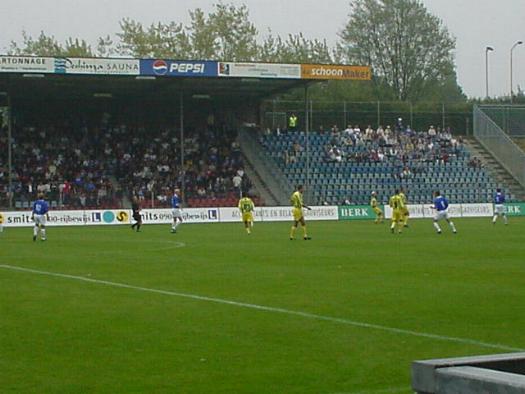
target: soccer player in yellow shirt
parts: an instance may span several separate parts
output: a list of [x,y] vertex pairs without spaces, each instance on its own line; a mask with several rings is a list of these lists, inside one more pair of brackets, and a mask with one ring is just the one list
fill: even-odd
[[292,205],[292,212],[294,220],[294,223],[291,228],[290,235],[290,240],[294,240],[295,236],[295,232],[300,222],[303,230],[303,240],[312,240],[307,234],[307,230],[303,212],[303,208],[311,210],[311,208],[303,204],[303,196],[304,188],[302,185],[298,185],[296,190],[291,196],[290,200]]
[[389,202],[389,206],[393,209],[392,215],[391,232],[394,233],[397,224],[398,227],[398,233],[402,233],[403,213],[404,204],[402,199],[399,195],[399,190],[396,190],[394,195],[390,197]]
[[253,226],[253,212],[255,207],[253,201],[249,196],[245,196],[239,200],[238,207],[241,212],[242,216],[242,220],[244,223],[247,234],[251,234],[251,229]]
[[407,202],[407,198],[404,192],[404,190],[405,189],[401,188],[400,189],[399,195],[402,200],[404,206],[402,210],[402,214],[403,216],[402,218],[404,227],[408,227],[409,211],[408,212]]
[[373,191],[371,195],[370,205],[373,211],[375,212],[376,216],[375,223],[383,223],[383,213],[379,206],[377,199],[377,195],[375,191]]

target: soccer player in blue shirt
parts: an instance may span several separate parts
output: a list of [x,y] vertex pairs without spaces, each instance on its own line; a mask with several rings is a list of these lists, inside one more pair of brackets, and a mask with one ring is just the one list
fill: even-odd
[[494,196],[494,214],[492,222],[495,226],[498,216],[502,216],[503,218],[504,224],[507,225],[508,223],[507,215],[506,215],[504,203],[505,203],[505,196],[503,192],[502,192],[500,188],[498,188]]
[[171,230],[172,233],[176,233],[177,229],[178,226],[183,222],[182,215],[181,204],[180,189],[176,188],[173,195],[171,200],[172,208],[173,221],[172,225]]
[[433,224],[438,234],[441,234],[441,229],[438,223],[439,220],[444,219],[447,221],[453,232],[455,235],[457,232],[453,222],[449,219],[448,209],[449,203],[447,199],[441,195],[439,191],[434,192],[435,199],[434,197],[434,204],[432,208],[436,210],[434,218],[434,222]]
[[33,241],[36,241],[39,231],[40,233],[42,241],[46,241],[46,228],[45,230],[46,223],[46,219],[49,220],[49,213],[48,215],[49,208],[48,203],[44,199],[43,193],[39,193],[38,198],[33,204],[33,206],[31,218],[34,222],[33,235]]

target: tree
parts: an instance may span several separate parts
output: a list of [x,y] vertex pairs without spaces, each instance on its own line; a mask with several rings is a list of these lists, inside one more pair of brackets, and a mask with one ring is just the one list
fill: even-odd
[[431,89],[450,81],[451,74],[455,77],[454,66],[453,50],[455,49],[455,40],[443,25],[440,19],[430,14],[420,0],[352,0],[349,20],[340,35],[338,50],[341,58],[350,63],[372,65],[375,85],[379,92],[389,91],[399,100],[418,100],[433,96]]
[[[175,58],[187,58],[190,52],[190,43],[182,25],[183,24],[172,22],[166,24],[158,23],[151,24],[147,29],[140,23],[125,17],[120,23],[121,32],[116,34],[120,41],[117,45],[116,50],[121,55],[142,58],[154,57]],[[100,44],[103,38],[98,40]]]
[[54,36],[48,36],[42,31],[39,36],[35,39],[25,31],[22,32],[23,40],[22,45],[18,45],[16,42],[12,41],[8,52],[13,55],[51,56],[63,56],[86,57],[91,57],[94,55],[89,44],[84,40],[68,38],[63,46],[56,40]]
[[213,6],[215,10],[206,16],[200,8],[190,11],[190,23],[187,27],[175,22],[153,24],[146,28],[139,22],[126,18],[120,22],[121,31],[117,35],[120,41],[117,45],[117,52],[122,55],[138,57],[154,57],[236,61],[247,61],[254,60],[258,54],[257,35],[257,30],[249,18],[249,12],[245,5],[238,7],[232,4],[228,5],[220,3]]
[[317,39],[309,40],[301,33],[293,35],[288,35],[287,41],[283,41],[280,36],[275,37],[270,33],[265,39],[259,49],[259,56],[257,60],[265,62],[296,63],[330,63],[333,61],[330,49],[325,40],[319,40]]

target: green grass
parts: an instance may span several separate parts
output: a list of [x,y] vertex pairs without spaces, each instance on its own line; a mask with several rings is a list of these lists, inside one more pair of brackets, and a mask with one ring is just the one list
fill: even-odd
[[[346,323],[115,286],[0,268],[0,380],[2,393],[309,393],[410,392],[410,366],[411,360],[507,352],[503,348],[489,348],[467,340],[525,349],[524,279],[525,275],[525,219],[513,219],[508,227],[490,225],[490,219],[456,219],[459,235],[453,235],[444,223],[442,236],[435,235],[430,220],[414,220],[402,235],[390,235],[388,226],[364,222],[309,222],[312,241],[288,241],[289,223],[256,223],[252,236],[247,236],[240,224],[182,225],[177,235],[169,234],[169,226],[145,226],[140,234],[124,227],[48,228],[48,242],[31,242],[31,229],[7,229],[0,236],[0,264],[16,266],[131,285],[346,319]],[[461,342],[354,325],[352,321],[466,340]]]

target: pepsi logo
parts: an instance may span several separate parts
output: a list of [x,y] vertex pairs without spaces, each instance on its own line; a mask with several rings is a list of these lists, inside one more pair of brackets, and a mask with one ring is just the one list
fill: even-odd
[[166,62],[163,60],[155,60],[152,67],[155,74],[160,75],[164,75],[166,74],[168,70],[168,66]]

